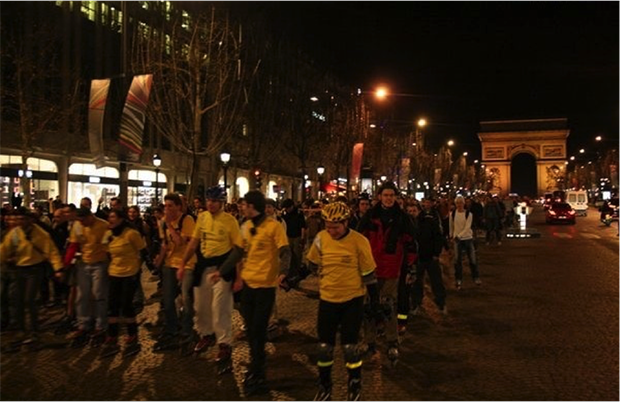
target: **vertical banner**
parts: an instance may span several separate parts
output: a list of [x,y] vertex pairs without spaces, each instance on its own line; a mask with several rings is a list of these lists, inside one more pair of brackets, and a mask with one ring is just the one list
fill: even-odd
[[352,183],[358,183],[360,178],[361,168],[363,155],[363,151],[364,143],[356,143],[353,148],[352,158],[351,179]]
[[434,172],[433,182],[428,184],[432,187],[433,187],[441,182],[442,169],[440,168],[436,168],[434,171]]
[[134,76],[129,90],[121,117],[119,142],[121,146],[119,150],[119,154],[120,160],[138,162],[142,151],[143,135],[146,110],[152,83],[152,74]]
[[402,158],[401,161],[401,166],[398,185],[401,190],[406,189],[408,189],[408,182],[410,171],[410,158]]
[[105,159],[103,139],[103,129],[105,110],[110,84],[110,79],[103,79],[101,80],[92,80],[91,83],[88,118],[88,128],[90,148],[91,154],[93,155],[95,164],[97,168],[102,168]]

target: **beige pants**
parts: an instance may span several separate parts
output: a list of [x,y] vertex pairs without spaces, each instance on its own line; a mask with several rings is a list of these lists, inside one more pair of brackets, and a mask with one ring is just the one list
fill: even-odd
[[[385,331],[386,341],[389,343],[398,341],[397,317],[396,306],[398,291],[398,286],[399,278],[387,279],[380,278],[378,281],[378,286],[380,295],[381,303],[390,303],[392,310],[389,320],[385,324]],[[370,320],[366,319],[364,324],[365,334],[365,343],[376,343],[377,331],[377,327],[373,319]]]

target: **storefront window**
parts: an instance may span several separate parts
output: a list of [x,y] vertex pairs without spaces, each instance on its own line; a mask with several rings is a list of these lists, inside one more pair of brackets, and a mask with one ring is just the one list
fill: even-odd
[[[149,170],[130,170],[128,174],[128,178],[130,184],[128,188],[129,194],[129,206],[137,205],[143,213],[150,207],[157,203],[161,204],[165,195],[167,194],[167,178],[165,174],[161,173],[156,176],[155,171]],[[159,190],[155,191],[157,187]]]
[[70,165],[69,169],[68,196],[68,202],[78,206],[82,198],[87,197],[91,199],[93,212],[95,211],[100,201],[104,205],[109,205],[110,199],[119,195],[121,186],[117,183],[120,176],[118,169],[111,167],[106,167],[98,168],[93,164],[74,163]]
[[59,193],[59,188],[57,178],[57,174],[58,170],[55,162],[49,160],[31,157],[27,159],[27,168],[24,172],[22,164],[22,157],[18,155],[0,155],[0,164],[4,173],[0,177],[0,198],[3,205],[7,203],[14,205],[16,199],[23,199],[23,192],[21,180],[25,176],[31,179],[31,202],[30,207],[39,204],[47,205],[49,198],[55,198]]
[[238,198],[244,197],[245,195],[249,190],[249,184],[248,180],[244,177],[238,177],[236,181],[237,190],[236,194],[238,194]]

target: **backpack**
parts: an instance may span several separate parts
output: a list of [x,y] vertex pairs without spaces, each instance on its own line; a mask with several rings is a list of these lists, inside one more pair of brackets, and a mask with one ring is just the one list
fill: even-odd
[[[183,223],[188,214],[185,213],[181,215],[181,217],[179,223],[178,231],[181,232],[182,232]],[[167,245],[168,239],[166,235],[167,227],[167,226],[165,221],[164,221],[162,226],[164,233],[164,241]]]
[[[452,211],[451,217],[453,222],[454,222],[456,211],[456,209]],[[466,221],[469,217],[470,213],[469,209],[465,209],[466,219]]]

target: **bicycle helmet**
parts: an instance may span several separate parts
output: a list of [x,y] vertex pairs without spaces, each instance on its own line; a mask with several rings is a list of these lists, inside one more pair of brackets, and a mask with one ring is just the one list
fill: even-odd
[[326,205],[322,208],[321,213],[323,219],[328,222],[339,223],[349,219],[350,215],[350,209],[345,203],[337,201]]
[[209,188],[208,188],[205,193],[205,198],[208,200],[212,200],[225,201],[227,197],[226,190],[223,188],[219,186],[214,186]]

